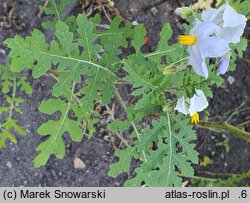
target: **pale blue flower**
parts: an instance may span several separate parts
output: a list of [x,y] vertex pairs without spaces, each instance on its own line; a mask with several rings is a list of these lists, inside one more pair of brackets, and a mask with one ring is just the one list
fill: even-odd
[[202,20],[205,22],[212,22],[219,26],[222,29],[217,33],[216,33],[218,37],[225,39],[227,42],[232,43],[238,43],[244,31],[244,29],[246,25],[247,18],[243,15],[237,13],[230,5],[226,4],[217,9],[210,8],[202,13]]
[[194,26],[190,31],[189,36],[180,36],[179,39],[180,43],[189,45],[188,50],[190,55],[189,59],[188,64],[192,66],[197,74],[202,76],[206,78],[207,80],[208,75],[208,71],[207,66],[205,62],[205,58],[208,57],[220,57],[230,50],[230,49],[227,42],[223,39],[214,36],[214,34],[219,32],[221,28],[214,23],[212,22],[207,22],[203,23],[197,19],[195,19]]
[[223,74],[227,71],[229,64],[231,55],[229,51],[228,53],[227,53],[219,59],[217,71],[217,75],[219,75]]

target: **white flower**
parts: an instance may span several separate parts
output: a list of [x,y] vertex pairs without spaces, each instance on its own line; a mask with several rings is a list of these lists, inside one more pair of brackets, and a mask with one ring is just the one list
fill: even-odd
[[230,5],[226,4],[217,9],[210,8],[202,13],[202,18],[204,22],[212,22],[216,24],[221,28],[223,28],[217,33],[216,33],[218,37],[220,37],[226,40],[227,42],[232,43],[238,43],[240,40],[241,35],[243,34],[247,19],[244,15],[238,14]]
[[197,19],[195,19],[194,26],[190,31],[189,36],[183,35],[179,37],[179,43],[188,45],[188,50],[190,55],[188,63],[192,66],[197,74],[202,76],[206,78],[207,80],[208,75],[208,71],[207,66],[205,62],[205,58],[208,57],[220,57],[230,50],[230,49],[227,42],[223,39],[214,36],[212,35],[220,31],[220,27],[215,24],[216,23],[211,22],[207,22],[203,23]]
[[207,99],[202,90],[197,90],[196,88],[196,92],[191,99],[183,97],[179,99],[178,99],[176,107],[173,109],[186,115],[189,114],[191,117],[197,113],[203,111],[206,107],[207,109],[208,104]]

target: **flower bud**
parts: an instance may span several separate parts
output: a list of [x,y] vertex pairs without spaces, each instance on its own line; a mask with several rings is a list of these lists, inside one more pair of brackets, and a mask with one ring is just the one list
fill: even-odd
[[187,65],[184,63],[177,65],[176,66],[173,62],[173,64],[171,64],[167,66],[163,69],[162,73],[165,75],[176,73],[182,71],[186,69]]
[[175,13],[185,19],[189,18],[188,17],[192,15],[193,11],[191,8],[187,7],[180,7],[176,9],[175,12]]
[[169,65],[164,68],[162,73],[165,75],[172,74],[176,72],[176,67],[173,65],[171,64]]
[[172,112],[175,106],[175,102],[171,100],[167,100],[165,106],[164,104],[163,111],[166,112],[170,112],[168,113]]

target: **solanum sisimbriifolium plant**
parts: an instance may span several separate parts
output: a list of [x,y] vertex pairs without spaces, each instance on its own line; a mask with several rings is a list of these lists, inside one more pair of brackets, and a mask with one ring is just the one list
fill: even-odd
[[[207,108],[209,101],[213,96],[210,85],[220,85],[223,81],[220,75],[229,70],[235,70],[236,53],[241,56],[247,45],[247,40],[241,37],[246,23],[246,18],[227,4],[217,9],[211,9],[204,11],[201,15],[191,10],[179,9],[178,13],[183,17],[187,17],[189,24],[184,24],[185,34],[180,36],[177,43],[171,45],[167,42],[172,38],[173,32],[169,23],[164,25],[160,34],[160,39],[154,52],[144,53],[140,50],[145,43],[144,37],[148,34],[143,24],[132,26],[130,22],[123,23],[119,17],[114,18],[109,27],[104,30],[99,28],[101,20],[99,14],[90,20],[83,14],[62,21],[63,9],[56,6],[54,0],[50,0],[52,7],[47,8],[46,12],[50,14],[56,13],[56,22],[47,23],[45,27],[54,30],[55,39],[48,43],[43,33],[38,30],[34,30],[31,35],[25,38],[17,36],[4,42],[10,49],[10,70],[16,73],[21,73],[26,68],[31,69],[34,78],[38,78],[44,75],[53,77],[55,81],[52,92],[52,97],[40,105],[39,110],[43,113],[50,115],[58,111],[61,113],[58,120],[50,120],[38,127],[38,133],[47,138],[36,149],[38,153],[34,160],[34,167],[40,167],[46,164],[52,154],[61,159],[65,154],[65,147],[63,136],[67,132],[73,141],[80,142],[85,134],[91,139],[94,132],[94,124],[98,122],[95,115],[99,113],[94,110],[94,101],[100,101],[104,104],[108,104],[113,96],[118,99],[127,116],[125,120],[113,120],[107,128],[120,138],[124,145],[124,149],[115,149],[115,155],[119,160],[110,166],[108,174],[114,177],[123,172],[129,172],[132,159],[139,159],[141,164],[135,169],[135,176],[130,178],[124,185],[129,186],[181,186],[183,177],[192,177],[194,173],[193,164],[198,164],[198,153],[195,149],[196,134],[193,125],[198,123],[200,119],[198,113]],[[137,96],[138,100],[132,104],[126,104],[120,94],[119,85],[132,84],[132,96]],[[134,47],[134,52],[124,58],[121,54],[123,49],[128,47]],[[122,136],[125,131],[129,131],[131,136],[128,140]],[[152,120],[151,124],[146,126],[141,123],[146,119]],[[117,73],[122,70],[126,72],[126,77],[121,77]],[[210,62],[209,58],[214,58]],[[67,0],[61,2],[67,3]]]

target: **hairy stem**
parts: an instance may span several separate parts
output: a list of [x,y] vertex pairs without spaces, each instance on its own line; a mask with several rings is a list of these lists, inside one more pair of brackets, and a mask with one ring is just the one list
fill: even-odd
[[209,128],[225,131],[230,132],[234,134],[239,137],[243,138],[244,139],[250,140],[250,133],[240,129],[226,122],[199,122],[201,123],[197,124],[197,127],[204,128],[210,129]]

